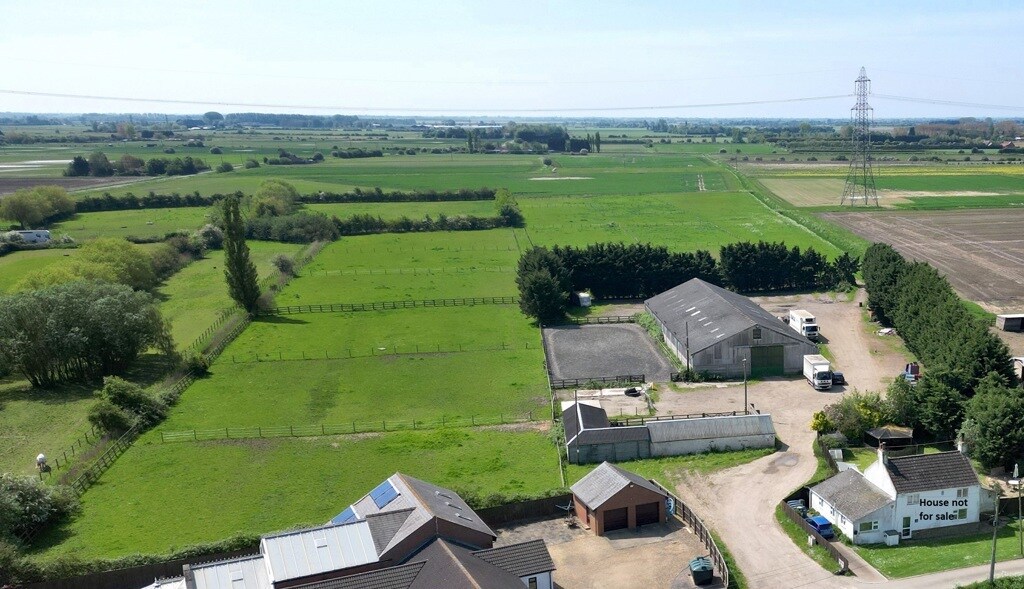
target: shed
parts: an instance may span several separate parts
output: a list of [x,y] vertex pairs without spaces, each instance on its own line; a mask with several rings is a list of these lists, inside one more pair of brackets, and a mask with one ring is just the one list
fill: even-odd
[[869,445],[877,448],[883,443],[890,449],[906,446],[913,443],[913,428],[892,425],[875,428],[867,431]]
[[775,431],[770,414],[750,414],[748,415],[724,416],[658,421],[651,421],[646,424],[651,436],[651,455],[655,457],[702,453],[713,451],[738,450],[750,448],[767,448],[775,446]]
[[645,308],[655,319],[661,330],[666,345],[684,364],[693,369],[732,378],[744,377],[744,360],[752,377],[801,373],[804,355],[818,353],[818,346],[746,297],[695,278],[645,301]]
[[666,521],[667,515],[666,502],[668,495],[661,487],[651,481],[609,463],[605,461],[571,487],[577,517],[599,537],[618,529],[630,529]]
[[1003,331],[1014,332],[1019,332],[1024,331],[1024,314],[1002,314],[997,315],[996,324],[997,328]]

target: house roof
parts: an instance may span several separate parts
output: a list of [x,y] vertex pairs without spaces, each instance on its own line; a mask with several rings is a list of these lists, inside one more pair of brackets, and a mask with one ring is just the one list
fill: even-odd
[[584,429],[601,428],[609,428],[610,424],[606,412],[602,408],[580,402],[582,403],[573,403],[564,409],[562,415],[563,427],[567,444],[572,443],[579,433]]
[[899,457],[889,457],[885,465],[890,478],[898,494],[953,488],[961,488],[979,485],[978,477],[967,457],[959,451],[946,452]]
[[776,317],[759,306],[748,298],[695,278],[644,301],[647,307],[679,341],[683,341],[688,328],[689,352],[691,356],[729,337],[740,333],[754,326],[759,326],[793,340],[809,343],[807,339],[788,327]]
[[368,521],[362,520],[341,525],[336,524],[264,536],[261,541],[262,558],[266,558],[271,582],[279,582],[371,563],[379,561]]
[[641,487],[662,496],[667,497],[666,493],[653,483],[631,472],[627,471],[607,462],[604,462],[571,487],[572,492],[576,498],[589,508],[594,509],[598,508],[622,490],[634,485]]
[[812,492],[818,495],[834,507],[847,518],[855,522],[889,504],[893,500],[869,481],[858,471],[851,469],[843,471],[811,488]]
[[775,431],[770,414],[748,414],[750,415],[727,416],[658,421],[648,421],[646,426],[650,433],[652,443],[762,435],[774,435]]
[[480,550],[473,553],[477,557],[517,576],[521,577],[554,570],[555,566],[548,551],[544,540],[538,539],[521,543]]
[[410,558],[406,564],[370,572],[298,586],[296,589],[435,589],[441,587],[448,589],[521,589],[525,586],[519,577],[551,571],[555,568],[543,540],[539,540],[487,550],[474,551],[455,543],[440,538],[431,542]]

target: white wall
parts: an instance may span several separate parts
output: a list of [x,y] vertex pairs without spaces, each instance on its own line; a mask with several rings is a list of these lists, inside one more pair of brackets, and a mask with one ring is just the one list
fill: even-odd
[[553,589],[552,575],[551,572],[546,572],[540,574],[521,577],[521,579],[525,586],[529,587],[529,579],[535,577],[537,580],[537,589]]
[[[902,517],[911,516],[911,534],[916,530],[924,530],[976,522],[979,520],[981,498],[979,485],[967,487],[967,498],[957,499],[957,488],[903,495],[898,496],[896,500],[896,512],[893,522],[895,530],[902,531]],[[962,519],[955,518],[959,509],[967,509],[966,518]],[[917,503],[913,505],[909,504],[909,500],[913,495],[917,495]]]
[[704,453],[714,450],[739,450],[749,448],[760,448],[773,447],[775,443],[775,437],[772,433],[759,435],[728,437],[707,439],[670,441],[651,443],[651,456],[676,456],[680,455]]

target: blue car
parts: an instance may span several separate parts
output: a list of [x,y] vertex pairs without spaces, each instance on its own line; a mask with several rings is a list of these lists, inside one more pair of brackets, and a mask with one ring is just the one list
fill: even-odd
[[830,522],[824,517],[820,515],[806,518],[805,521],[821,535],[825,539],[830,540],[835,537],[831,522]]

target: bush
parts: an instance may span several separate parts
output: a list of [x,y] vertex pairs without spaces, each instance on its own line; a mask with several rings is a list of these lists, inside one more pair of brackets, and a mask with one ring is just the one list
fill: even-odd
[[180,253],[170,243],[165,243],[153,250],[150,255],[154,274],[155,274],[158,280],[164,280],[168,278],[184,267],[184,262]]
[[176,153],[175,149],[171,148],[165,148],[163,151],[163,153],[168,154],[172,154]]
[[291,257],[281,254],[277,254],[273,259],[273,264],[283,276],[295,276],[295,271],[294,262]]
[[205,249],[221,249],[223,245],[224,234],[221,228],[211,224],[206,224],[196,232],[197,237],[202,241]]
[[229,162],[223,162],[218,165],[215,169],[217,173],[225,173],[234,171],[234,166]]
[[59,486],[49,486],[32,477],[20,477],[4,472],[0,477],[0,538],[14,541],[32,534],[52,523],[75,512],[78,508],[77,500],[67,487]]
[[113,438],[117,438],[121,436],[135,425],[137,420],[134,416],[107,400],[102,400],[91,407],[88,416],[88,422],[102,432]]
[[544,166],[551,166],[552,164],[552,159],[548,157],[544,157],[542,161]]
[[115,406],[136,417],[140,426],[147,427],[154,425],[163,419],[166,415],[167,408],[164,403],[151,397],[139,386],[117,377],[104,377],[104,388],[99,393],[103,398]]
[[819,438],[820,442],[827,450],[843,448],[847,447],[849,443],[848,439],[841,432],[836,432],[824,435]]
[[217,147],[214,147],[210,149],[210,153],[215,155],[219,155],[223,153],[221,148]]
[[257,160],[253,159],[247,159],[244,164],[244,168],[247,169],[259,168],[260,164]]
[[[207,374],[209,371],[210,364],[206,356],[200,353],[192,352],[185,356],[182,363],[182,367],[197,376],[201,376]],[[173,404],[166,399],[161,399],[168,405]]]

